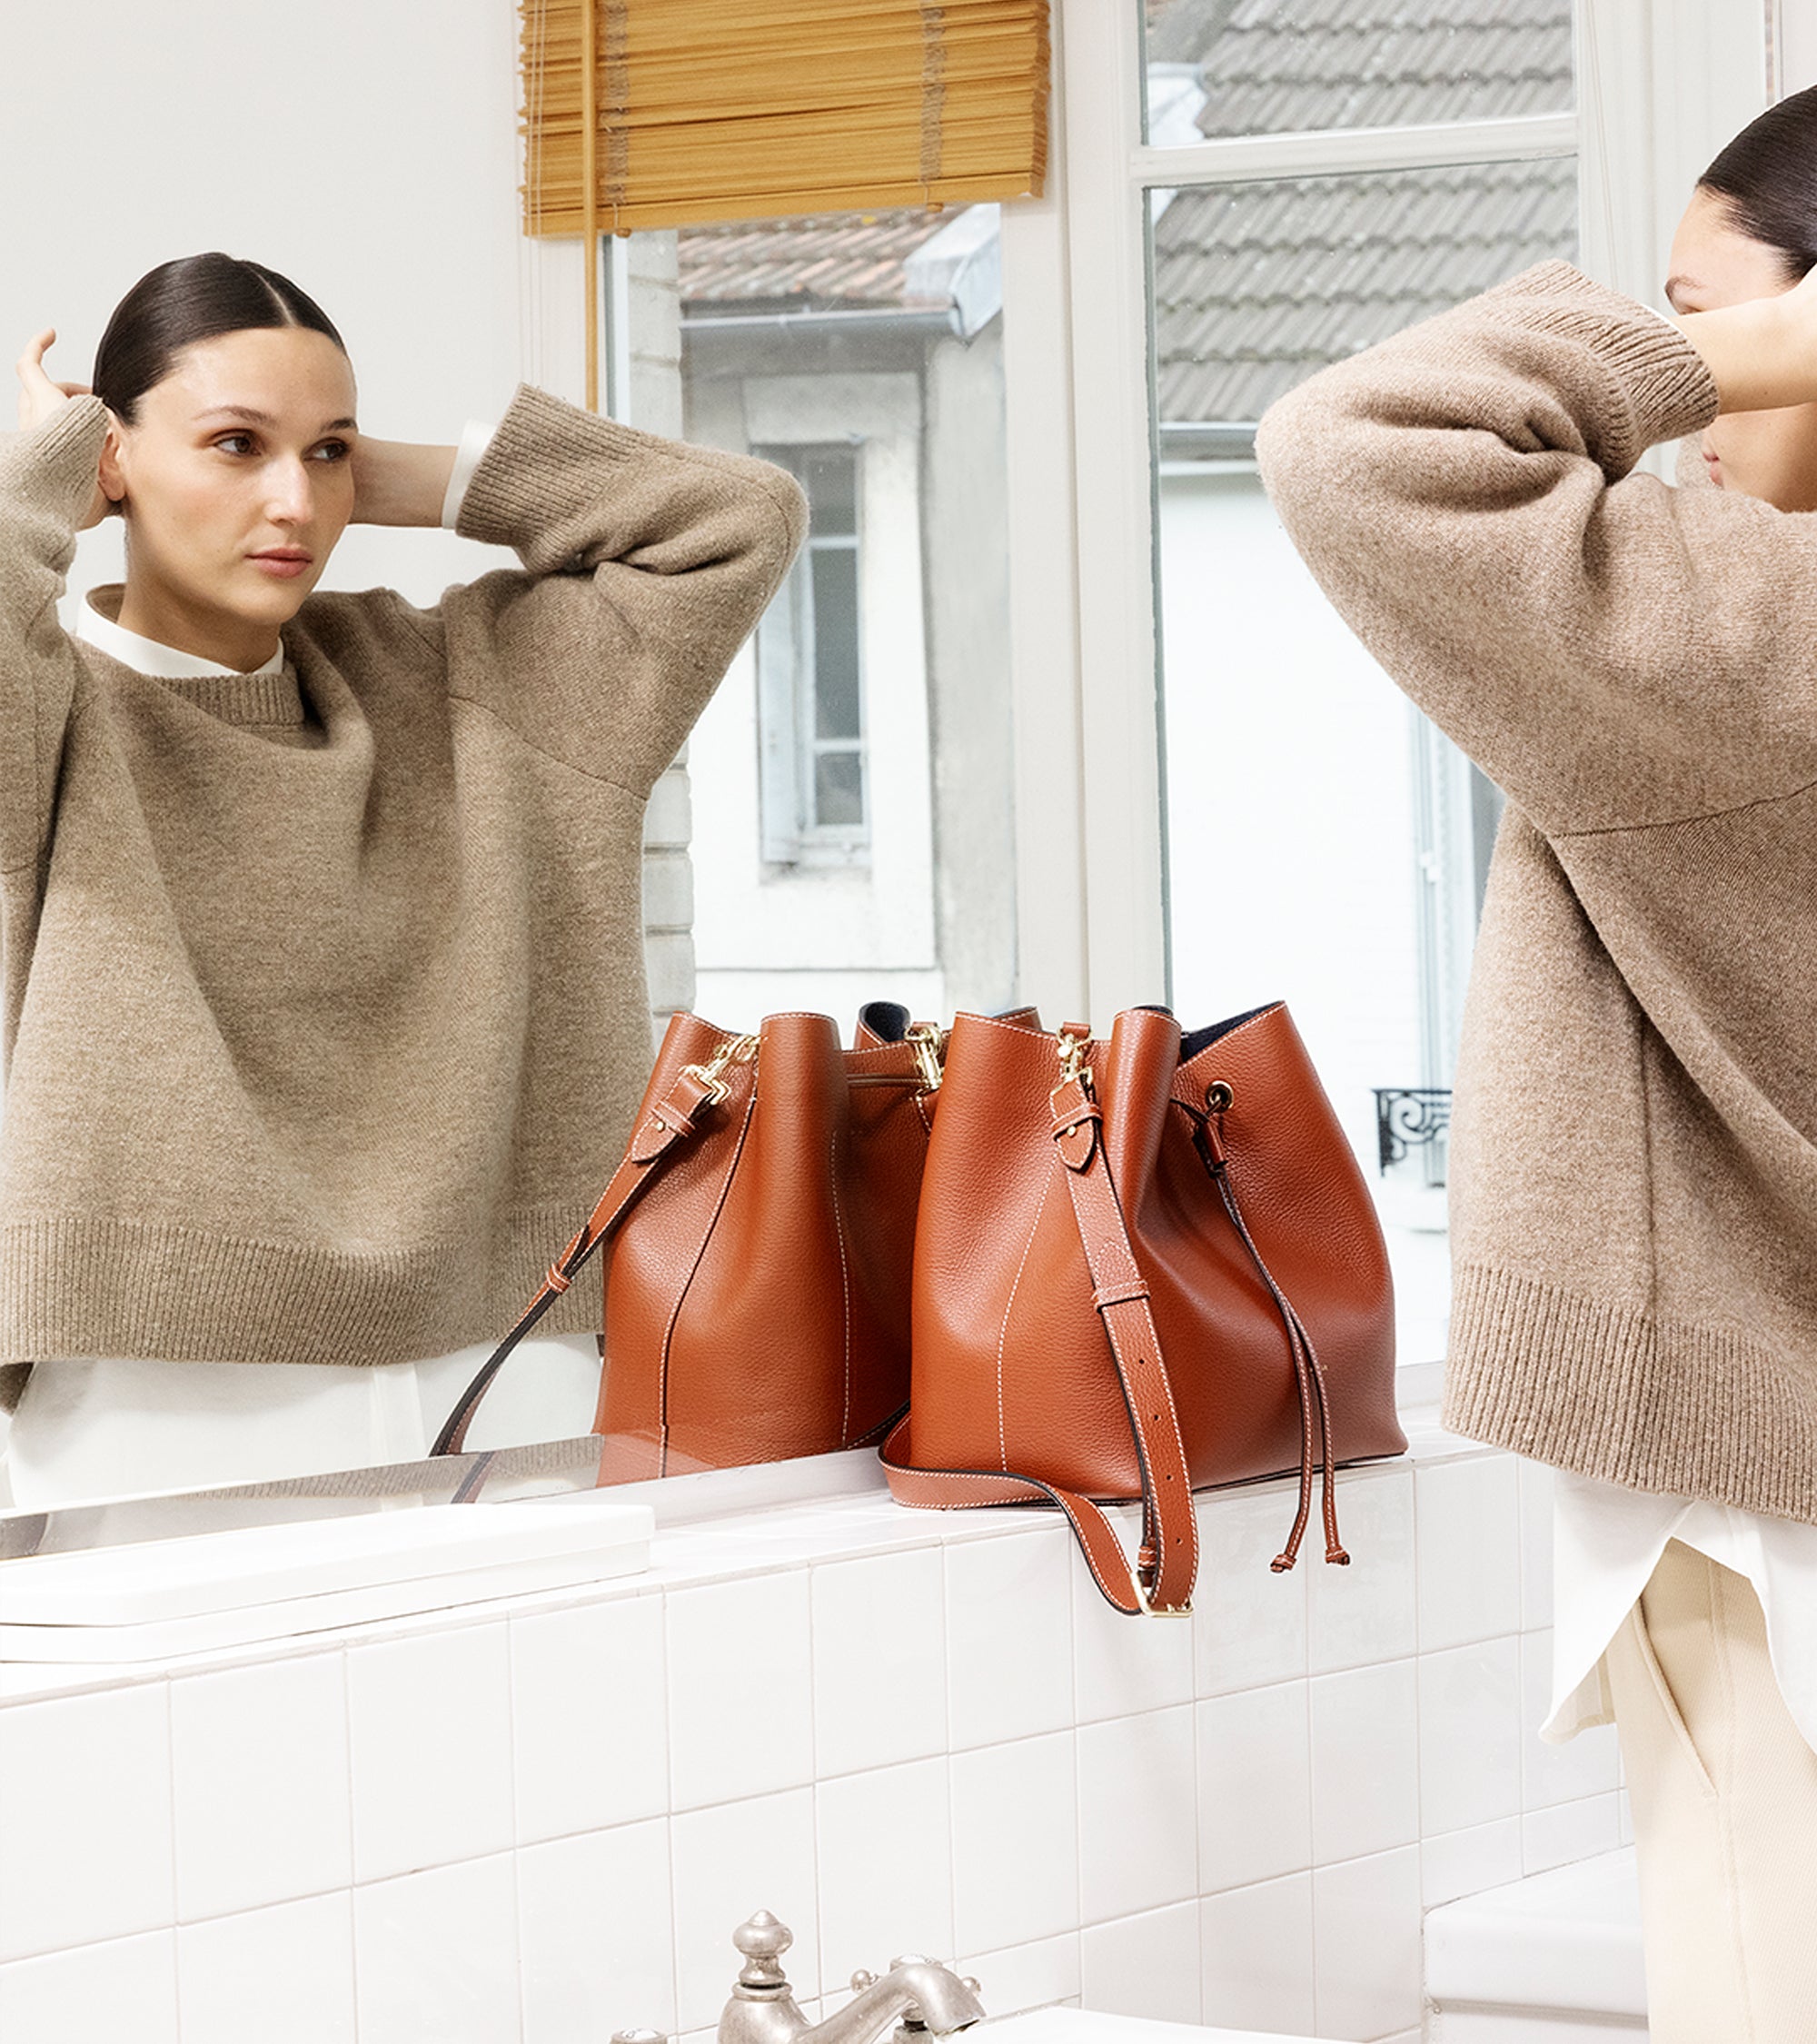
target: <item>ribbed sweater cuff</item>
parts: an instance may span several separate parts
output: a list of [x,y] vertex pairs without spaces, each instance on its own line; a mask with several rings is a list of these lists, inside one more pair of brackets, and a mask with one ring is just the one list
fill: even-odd
[[95,485],[98,460],[106,428],[106,406],[93,394],[74,398],[31,432],[0,434],[0,475],[13,491],[27,493],[35,502],[65,513],[71,530],[88,507]]
[[654,437],[569,404],[535,386],[521,382],[467,483],[454,528],[460,535],[486,542],[515,546],[544,531],[567,514],[585,511],[599,491],[599,461],[634,459],[652,446]]
[[1481,295],[1502,305],[1519,300],[1522,324],[1581,342],[1601,362],[1627,400],[1629,416],[1624,431],[1619,422],[1606,450],[1607,459],[1624,473],[1650,446],[1701,430],[1717,416],[1720,396],[1711,369],[1683,331],[1651,307],[1592,278],[1564,259],[1549,259],[1532,265]]
[[1653,1317],[1635,1308],[1573,1293],[1517,1273],[1485,1265],[1461,1265],[1455,1272],[1441,1416],[1445,1427],[1549,1464],[1641,1491],[1726,1502],[1749,1511],[1817,1523],[1817,1403],[1812,1396],[1817,1355],[1801,1364],[1733,1330]]

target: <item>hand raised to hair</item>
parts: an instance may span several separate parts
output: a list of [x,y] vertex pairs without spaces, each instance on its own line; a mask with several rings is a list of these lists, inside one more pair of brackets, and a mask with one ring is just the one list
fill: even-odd
[[382,441],[362,433],[353,444],[352,461],[355,494],[351,521],[378,525],[437,527],[457,451],[456,447]]
[[1679,314],[1673,319],[1703,356],[1718,390],[1720,412],[1766,411],[1817,402],[1817,267],[1787,290],[1703,311]]
[[[88,385],[53,381],[43,366],[43,357],[57,336],[55,327],[43,330],[33,337],[17,361],[16,369],[21,386],[18,400],[18,419],[20,431],[33,432],[76,397],[92,393]],[[77,530],[86,530],[101,522],[109,509],[109,501],[100,487],[97,470],[96,483],[89,506],[78,522]]]

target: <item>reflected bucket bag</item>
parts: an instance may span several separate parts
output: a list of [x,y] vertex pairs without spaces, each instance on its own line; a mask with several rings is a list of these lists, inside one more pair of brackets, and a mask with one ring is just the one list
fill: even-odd
[[[1165,1008],[1125,1010],[1104,1042],[1077,1025],[1048,1034],[1029,1018],[959,1015],[950,1033],[920,1197],[913,1261],[911,1408],[882,1451],[891,1491],[905,1504],[952,1508],[1048,1499],[1067,1513],[1099,1591],[1123,1612],[1187,1612],[1197,1565],[1193,1489],[1299,1472],[1298,1509],[1275,1569],[1291,1568],[1309,1514],[1314,1464],[1322,1463],[1326,1560],[1343,1563],[1332,1485],[1332,1465],[1405,1452],[1395,1405],[1393,1293],[1383,1234],[1362,1173],[1284,1004],[1274,1003],[1186,1036]],[[1140,1499],[1142,1546],[1132,1566],[1098,1502]]]
[[471,1420],[504,1360],[603,1245],[603,1372],[593,1431],[601,1436],[601,1485],[829,1452],[875,1442],[908,1404],[909,1291],[916,1213],[939,1075],[940,1033],[889,1002],[864,1008],[851,1050],[842,1049],[832,1020],[805,1012],[766,1017],[756,1035],[734,1035],[687,1012],[671,1018],[621,1165],[587,1222],[556,1258],[521,1317],[474,1376],[434,1443],[435,1454],[461,1453]]

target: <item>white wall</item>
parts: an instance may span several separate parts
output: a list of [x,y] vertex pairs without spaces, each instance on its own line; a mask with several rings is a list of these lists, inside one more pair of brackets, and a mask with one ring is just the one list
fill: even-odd
[[[357,371],[362,426],[381,437],[452,442],[469,416],[495,418],[511,397],[531,338],[519,311],[530,255],[518,232],[515,10],[494,0],[445,0],[431,12],[399,0],[319,0],[305,9],[250,6],[243,0],[195,0],[154,8],[95,0],[65,9],[25,8],[14,0],[0,48],[0,188],[8,193],[5,263],[0,267],[0,345],[9,364],[38,327],[59,329],[48,365],[58,381],[88,382],[95,346],[112,308],[144,272],[174,256],[217,248],[276,267],[319,301],[342,331]],[[422,600],[511,556],[448,535],[353,529],[325,579],[342,588],[388,580]],[[82,541],[73,588],[120,577],[120,530],[114,521]]]

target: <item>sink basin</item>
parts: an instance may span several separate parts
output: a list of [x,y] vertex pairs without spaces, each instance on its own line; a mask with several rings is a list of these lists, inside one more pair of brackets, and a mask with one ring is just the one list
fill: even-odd
[[1055,2008],[984,2022],[968,2034],[988,2044],[1315,2044],[1313,2039],[1263,2033],[1176,2024],[1063,2008]]

